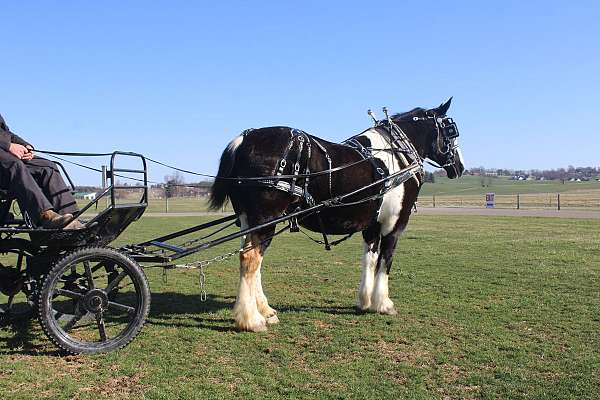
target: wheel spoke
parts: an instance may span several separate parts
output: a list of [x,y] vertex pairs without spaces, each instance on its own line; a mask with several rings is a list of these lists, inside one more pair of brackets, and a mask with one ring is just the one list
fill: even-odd
[[106,333],[104,320],[103,318],[103,314],[102,309],[95,314],[95,315],[98,328],[100,335],[101,341],[106,341],[107,339]]
[[54,295],[60,295],[71,298],[72,299],[80,299],[84,296],[82,294],[74,292],[70,290],[64,289],[56,289],[54,293],[56,294]]
[[89,286],[88,289],[90,290],[95,288],[93,279],[92,270],[90,266],[90,264],[88,260],[84,260],[86,261],[83,261],[85,267],[85,271],[87,279],[88,285]]
[[106,267],[105,263],[104,261],[100,261],[92,268],[92,272],[94,273],[101,269],[102,267]]
[[65,332],[69,332],[75,325],[75,324],[81,320],[84,316],[78,309],[76,312],[67,322],[62,328]]
[[108,307],[114,309],[121,311],[128,312],[126,313],[130,314],[134,313],[136,309],[133,307],[118,303],[110,301],[108,303]]
[[113,279],[105,289],[106,293],[109,293],[113,291],[122,280],[126,275],[127,277],[127,273],[126,271],[122,271],[115,279]]
[[10,310],[12,307],[14,299],[15,296],[13,295],[14,296],[10,296],[7,303],[6,311],[10,311]]

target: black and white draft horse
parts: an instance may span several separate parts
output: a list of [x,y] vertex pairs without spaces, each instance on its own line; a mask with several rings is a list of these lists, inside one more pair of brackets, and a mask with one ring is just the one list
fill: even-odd
[[[222,154],[218,174],[212,187],[211,206],[219,209],[229,198],[243,229],[259,226],[285,214],[356,190],[417,162],[428,159],[445,169],[449,178],[460,177],[465,168],[457,140],[458,131],[445,129],[452,120],[446,116],[451,100],[433,109],[418,108],[390,117],[410,141],[413,152],[399,147],[384,123],[365,130],[342,144],[332,143],[289,127],[269,127],[249,130],[232,140]],[[393,315],[397,313],[388,293],[388,277],[397,240],[406,227],[423,181],[422,174],[416,173],[409,179],[383,191],[384,183],[357,194],[345,201],[351,205],[329,207],[314,215],[299,219],[299,224],[312,231],[329,234],[347,234],[361,231],[364,242],[361,279],[358,291],[357,307],[361,310]],[[279,322],[276,311],[270,307],[263,291],[261,280],[261,264],[276,227],[272,225],[247,235],[241,240],[244,251],[240,252],[240,279],[236,302],[233,310],[236,326],[240,330],[257,332],[267,330],[267,325]],[[247,181],[243,178],[279,175],[285,177],[278,181]],[[334,169],[332,173],[314,174]],[[300,174],[298,179],[292,178],[293,174]],[[305,172],[313,174],[306,178]]]

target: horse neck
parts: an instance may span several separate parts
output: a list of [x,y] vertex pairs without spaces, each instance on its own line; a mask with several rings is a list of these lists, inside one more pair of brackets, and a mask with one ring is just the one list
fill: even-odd
[[417,151],[418,155],[423,159],[427,158],[428,152],[428,146],[426,142],[426,133],[416,128],[411,124],[400,123],[396,122],[396,123],[406,135]]

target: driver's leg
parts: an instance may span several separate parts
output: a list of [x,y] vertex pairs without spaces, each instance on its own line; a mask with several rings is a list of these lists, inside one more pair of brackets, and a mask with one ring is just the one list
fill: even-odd
[[36,225],[40,225],[51,228],[64,226],[72,220],[72,216],[61,216],[53,211],[53,206],[46,197],[23,162],[11,154],[5,151],[0,151],[0,185],[8,190],[11,196],[13,196],[17,201],[21,210],[27,212],[30,217]]
[[60,214],[73,214],[78,211],[78,207],[69,187],[65,183],[56,164],[52,161],[37,157],[24,163],[34,179],[42,190],[45,196],[52,204],[54,210]]

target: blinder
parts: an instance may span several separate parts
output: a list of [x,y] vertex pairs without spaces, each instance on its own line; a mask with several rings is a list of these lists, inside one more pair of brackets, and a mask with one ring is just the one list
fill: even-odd
[[454,139],[459,136],[459,132],[456,124],[452,118],[448,117],[442,118],[437,118],[438,125],[440,128],[444,137],[450,139]]

